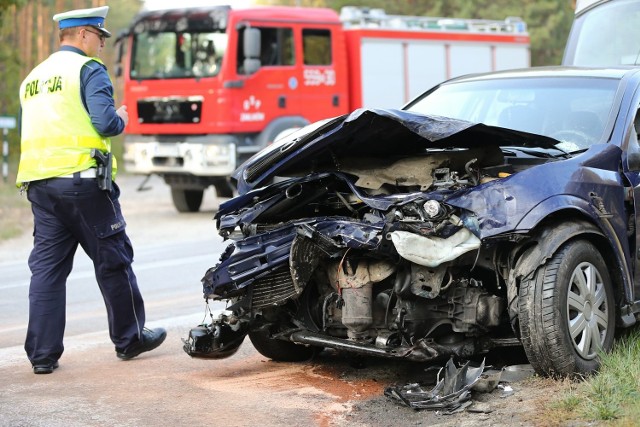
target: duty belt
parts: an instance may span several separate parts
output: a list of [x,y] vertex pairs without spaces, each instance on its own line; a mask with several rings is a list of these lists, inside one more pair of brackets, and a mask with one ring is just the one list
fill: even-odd
[[96,178],[97,176],[97,172],[96,168],[90,168],[85,170],[65,175],[55,177],[58,178],[75,178],[73,177],[79,175],[80,178]]

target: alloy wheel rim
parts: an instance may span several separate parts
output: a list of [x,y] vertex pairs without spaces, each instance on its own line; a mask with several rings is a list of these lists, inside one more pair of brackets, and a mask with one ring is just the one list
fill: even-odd
[[602,347],[606,338],[608,329],[608,313],[609,309],[606,296],[606,289],[601,274],[595,266],[588,262],[581,262],[572,273],[569,285],[567,303],[567,315],[570,337],[575,350],[584,359],[594,359]]

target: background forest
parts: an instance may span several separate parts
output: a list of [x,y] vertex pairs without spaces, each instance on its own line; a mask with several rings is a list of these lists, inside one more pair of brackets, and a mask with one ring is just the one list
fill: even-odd
[[[29,71],[58,47],[58,32],[51,17],[56,13],[72,9],[110,5],[110,11],[107,20],[107,27],[115,35],[128,26],[134,16],[145,3],[141,0],[0,0],[0,116],[17,117],[19,105],[17,94],[20,83]],[[254,4],[327,7],[337,10],[346,5],[382,8],[389,14],[399,14],[462,18],[495,19],[502,20],[508,16],[520,16],[527,24],[531,39],[531,61],[533,66],[559,64],[574,14],[574,0],[407,0],[396,2],[384,0],[255,0]],[[19,154],[17,129],[9,132],[10,175],[15,175],[15,167]],[[108,40],[102,58],[110,70],[114,69],[114,37]]]

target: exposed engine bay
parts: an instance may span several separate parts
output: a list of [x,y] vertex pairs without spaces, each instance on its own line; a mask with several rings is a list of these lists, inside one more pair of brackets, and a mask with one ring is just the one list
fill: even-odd
[[[270,153],[239,171],[248,186],[253,178],[256,186],[222,206],[217,215],[219,234],[233,242],[222,255],[219,264],[208,271],[203,279],[204,298],[228,301],[227,310],[217,318],[192,330],[183,348],[192,357],[219,358],[233,354],[247,334],[261,354],[279,360],[303,360],[324,347],[368,355],[427,361],[452,356],[469,357],[497,346],[520,346],[517,324],[516,282],[543,261],[533,260],[527,268],[519,268],[515,256],[526,252],[537,238],[514,226],[551,188],[529,196],[518,192],[531,181],[526,172],[570,160],[570,155],[554,148],[551,138],[452,120],[448,131],[443,131],[443,117],[418,124],[418,116],[398,121],[379,111],[366,111],[350,122],[343,122],[274,148]],[[318,148],[320,140],[340,141]],[[259,175],[268,169],[268,182]],[[432,128],[425,137],[424,128]]]

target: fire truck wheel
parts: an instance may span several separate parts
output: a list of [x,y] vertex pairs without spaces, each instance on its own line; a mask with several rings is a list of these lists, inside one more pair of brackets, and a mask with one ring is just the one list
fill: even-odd
[[203,190],[185,189],[171,187],[171,193],[174,205],[179,212],[197,212],[201,205],[203,197]]
[[233,187],[232,186],[228,181],[224,180],[225,181],[216,182],[214,185],[216,192],[216,196],[219,197],[229,198],[234,197]]

